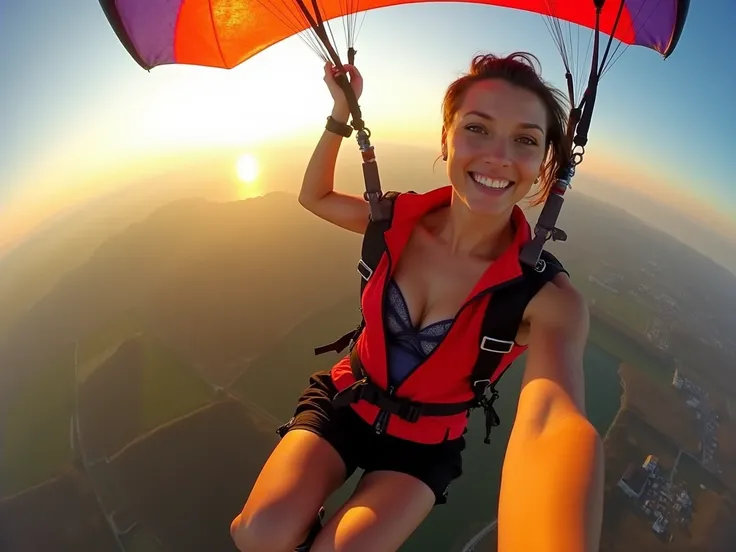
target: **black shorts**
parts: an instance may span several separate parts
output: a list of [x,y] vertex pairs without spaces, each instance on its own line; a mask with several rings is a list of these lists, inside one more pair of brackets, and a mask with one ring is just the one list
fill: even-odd
[[350,407],[335,409],[330,402],[337,391],[331,379],[330,371],[322,371],[311,375],[308,387],[299,399],[294,415],[288,422],[279,428],[279,433],[282,437],[291,429],[306,429],[322,437],[334,447],[345,463],[347,470],[346,480],[359,468],[366,473],[379,470],[389,470],[409,474],[422,481],[434,492],[436,499],[435,504],[445,504],[450,483],[462,474],[462,453],[465,447],[465,437],[429,445],[409,441],[384,434],[377,436],[370,426]]

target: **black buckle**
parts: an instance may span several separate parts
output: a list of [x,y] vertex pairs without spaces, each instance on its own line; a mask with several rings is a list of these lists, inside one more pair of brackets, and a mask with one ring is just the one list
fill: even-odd
[[364,199],[369,202],[378,202],[382,199],[383,195],[382,191],[378,190],[380,191],[365,191],[363,194]]
[[[498,390],[492,387],[490,379],[480,379],[472,382],[472,388],[476,398],[480,403],[487,402],[493,403],[499,396]],[[490,397],[485,396],[489,388],[492,389]]]
[[371,277],[373,275],[373,271],[362,258],[358,261],[357,270],[362,278],[367,282]]
[[476,380],[472,382],[472,388],[476,398],[479,400],[481,399],[490,385],[490,379],[479,379],[481,380]]
[[333,396],[332,403],[335,408],[341,408],[352,403],[356,403],[363,400],[383,410],[390,412],[411,423],[416,423],[423,413],[423,409],[421,404],[415,402],[386,395],[385,392],[370,382],[367,377],[363,377]]
[[353,403],[357,402],[363,398],[364,398],[365,392],[368,386],[368,379],[366,377],[358,380],[349,386],[335,394],[331,401],[333,406],[336,408],[341,408]]
[[[487,336],[483,336],[480,346],[480,349],[487,352],[496,353],[500,353],[505,354],[511,352],[514,346],[514,341],[501,340]],[[498,346],[495,348],[493,347],[493,343]]]
[[493,427],[498,427],[500,424],[500,418],[497,413],[495,409],[492,405],[492,402],[488,402],[483,404],[484,413],[485,417],[485,430],[484,444],[490,444],[490,436]]
[[417,422],[422,414],[422,408],[420,404],[409,401],[402,400],[398,400],[394,398],[400,405],[398,409],[397,414],[400,418],[408,422],[413,423]]

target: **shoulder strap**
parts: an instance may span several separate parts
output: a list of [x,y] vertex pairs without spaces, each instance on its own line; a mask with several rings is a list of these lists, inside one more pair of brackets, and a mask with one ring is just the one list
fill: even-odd
[[561,264],[551,253],[544,249],[537,264],[533,269],[522,264],[524,274],[521,281],[498,290],[492,294],[484,314],[479,337],[479,352],[473,369],[471,385],[479,400],[489,385],[493,388],[505,371],[501,373],[494,383],[490,381],[504,355],[511,351],[527,305],[546,283],[550,281],[560,272],[568,273]]
[[[362,296],[365,286],[378,265],[386,249],[383,233],[390,228],[392,222],[394,202],[401,192],[391,191],[386,191],[379,201],[385,203],[388,216],[384,220],[376,221],[369,217],[369,221],[362,242],[361,257],[356,268],[361,276],[360,289],[360,298]],[[359,325],[333,342],[313,349],[316,356],[333,351],[339,353],[354,342],[358,337],[364,326],[364,321],[362,317]]]
[[[540,289],[560,272],[567,272],[552,254],[543,250],[537,263],[533,269],[522,263],[523,273],[521,280],[493,292],[485,311],[479,338],[479,351],[473,369],[470,383],[474,393],[477,406],[482,406],[485,414],[485,443],[489,444],[492,427],[500,425],[500,419],[493,405],[499,394],[495,386],[511,365],[505,366],[494,382],[490,381],[505,354],[511,351],[527,305]],[[490,397],[486,397],[485,393],[490,387],[491,393]]]
[[387,191],[382,197],[380,201],[387,201],[388,203],[386,210],[389,216],[383,220],[377,221],[370,219],[362,242],[361,257],[358,263],[357,269],[361,277],[360,290],[361,296],[368,281],[378,265],[386,249],[386,246],[383,233],[391,227],[393,216],[393,207],[396,199],[400,194],[400,192],[392,191]]

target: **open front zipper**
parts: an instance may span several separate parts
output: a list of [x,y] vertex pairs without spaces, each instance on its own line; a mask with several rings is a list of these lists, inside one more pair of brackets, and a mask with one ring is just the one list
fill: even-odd
[[[445,334],[445,340],[463,311],[467,307],[475,301],[489,294],[514,284],[523,279],[523,274],[510,280],[480,291],[465,302],[460,308],[453,319]],[[391,277],[392,265],[392,260],[389,248],[386,244],[385,251],[387,256],[388,264],[386,276],[384,280],[383,291],[381,299],[381,314],[385,341],[386,330],[384,312],[385,305],[383,303],[385,299]],[[439,350],[443,343],[441,342],[438,346],[434,348],[424,360],[415,367],[396,385],[389,385],[387,391],[389,396],[393,397],[398,389]],[[378,436],[385,432],[391,414],[381,409],[373,425],[373,429]],[[387,346],[384,347],[384,364],[386,372],[387,383],[390,380],[390,375]]]

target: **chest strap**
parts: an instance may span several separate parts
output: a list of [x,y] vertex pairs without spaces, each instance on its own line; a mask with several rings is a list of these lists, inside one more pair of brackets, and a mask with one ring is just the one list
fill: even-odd
[[416,402],[403,398],[391,395],[371,381],[364,370],[355,348],[350,350],[350,358],[351,370],[356,381],[333,397],[332,403],[334,407],[341,408],[363,400],[391,414],[396,415],[405,420],[414,423],[422,416],[449,416],[458,414],[466,411],[474,405],[475,399],[457,403],[436,403]]

